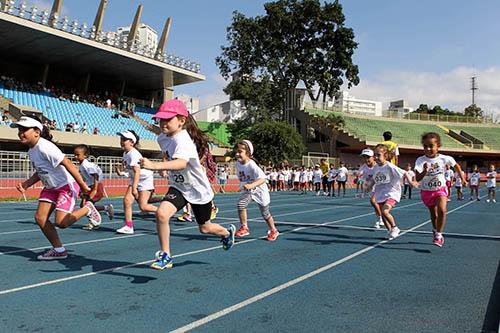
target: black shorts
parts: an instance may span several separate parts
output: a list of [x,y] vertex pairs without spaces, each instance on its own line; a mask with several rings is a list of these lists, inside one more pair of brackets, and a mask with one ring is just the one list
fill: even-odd
[[[211,217],[212,205],[212,201],[205,204],[194,204],[190,203],[192,208],[192,210],[198,224],[200,225],[204,224],[209,221],[210,221]],[[170,187],[168,191],[163,198],[162,201],[167,201],[174,205],[178,211],[180,210],[189,203],[184,197],[180,191],[175,188]]]

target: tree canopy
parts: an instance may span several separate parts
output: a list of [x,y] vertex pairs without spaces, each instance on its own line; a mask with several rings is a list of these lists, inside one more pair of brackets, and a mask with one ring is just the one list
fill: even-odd
[[[333,96],[345,82],[350,87],[359,83],[358,68],[351,59],[357,46],[353,30],[345,25],[345,17],[342,11],[342,7],[338,1],[321,4],[319,0],[278,0],[264,4],[265,16],[248,17],[238,11],[234,12],[232,24],[227,28],[228,46],[222,46],[222,54],[215,59],[221,73],[227,79],[232,73],[238,73],[238,78],[226,87],[225,92],[237,98],[245,99],[250,113],[258,112],[257,118],[282,118],[286,93],[290,89],[295,89],[300,81],[304,83],[312,100],[316,101],[321,97]],[[318,90],[316,96],[312,93],[317,86]]]

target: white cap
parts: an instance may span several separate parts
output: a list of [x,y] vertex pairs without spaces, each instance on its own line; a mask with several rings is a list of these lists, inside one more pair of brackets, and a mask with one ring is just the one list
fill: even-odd
[[254,148],[252,143],[248,140],[244,140],[241,142],[243,142],[248,146],[250,151],[250,155],[253,155],[254,151]]
[[125,138],[132,140],[133,143],[135,144],[137,142],[137,138],[133,133],[128,130],[124,130],[126,131],[118,132],[117,131],[117,135],[119,135]]
[[316,164],[315,167],[320,167],[320,165],[318,164]]
[[372,150],[368,148],[367,149],[363,149],[360,155],[361,156],[367,156],[371,157],[375,155],[374,154],[373,150]]
[[30,117],[24,116],[22,116],[17,122],[10,124],[10,127],[15,128],[19,127],[32,128],[37,128],[41,130],[39,131],[43,131],[43,127],[42,123]]

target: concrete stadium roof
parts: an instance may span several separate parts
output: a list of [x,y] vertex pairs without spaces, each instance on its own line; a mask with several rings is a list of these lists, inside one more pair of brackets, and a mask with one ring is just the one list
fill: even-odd
[[34,63],[45,64],[70,68],[77,73],[85,73],[89,72],[105,76],[111,79],[122,80],[129,82],[134,82],[134,85],[147,90],[155,90],[205,80],[204,75],[196,73],[111,46],[31,21],[0,12],[0,52],[9,57]]

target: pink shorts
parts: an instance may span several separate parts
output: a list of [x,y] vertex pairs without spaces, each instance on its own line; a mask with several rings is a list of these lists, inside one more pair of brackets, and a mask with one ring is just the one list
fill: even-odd
[[451,187],[451,181],[446,181],[446,186],[447,188]]
[[448,192],[446,187],[443,187],[436,191],[421,190],[421,198],[424,204],[428,207],[432,207],[436,205],[436,199],[439,197],[446,197],[448,196]]
[[393,199],[387,199],[387,200],[383,202],[377,203],[381,209],[385,204],[391,205],[389,206],[394,207],[397,203],[397,201]]
[[472,190],[473,189],[478,190],[479,186],[477,185],[470,185],[470,189]]
[[65,212],[70,213],[74,210],[76,202],[80,189],[77,183],[75,181],[74,183],[65,185],[59,188],[51,189],[44,188],[40,194],[39,201],[49,202],[55,204],[57,210]]

